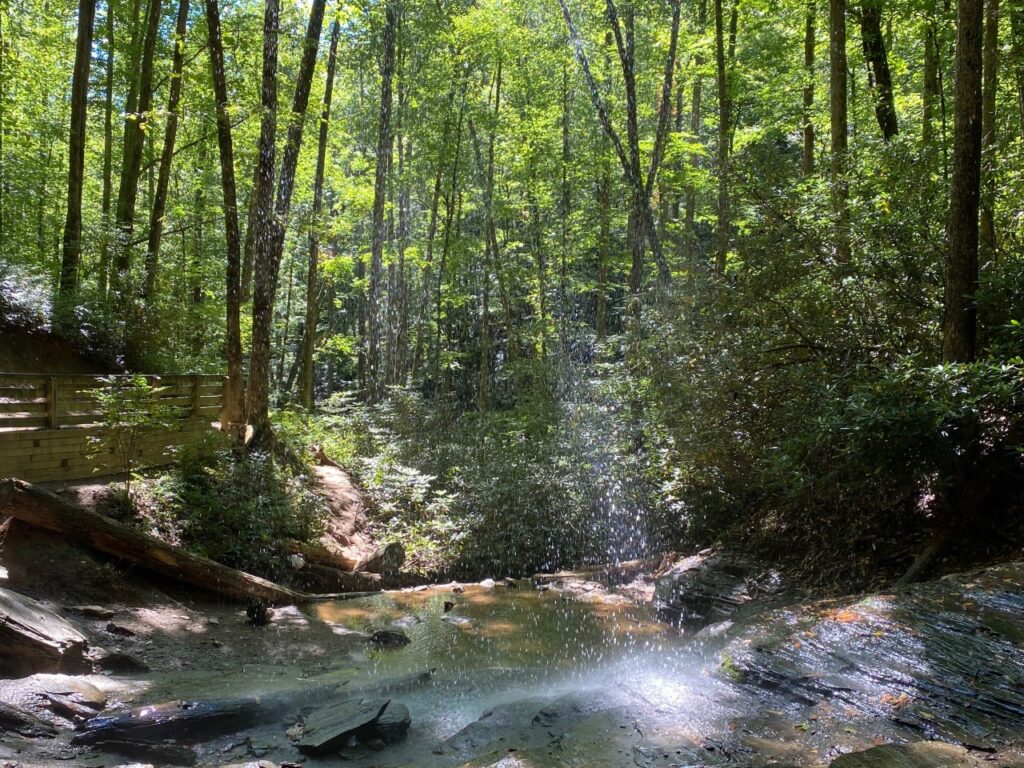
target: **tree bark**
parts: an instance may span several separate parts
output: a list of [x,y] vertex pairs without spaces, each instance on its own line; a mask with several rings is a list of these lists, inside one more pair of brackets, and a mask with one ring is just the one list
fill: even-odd
[[729,149],[731,100],[726,59],[723,8],[723,0],[714,0],[715,49],[719,115],[717,156],[718,166],[718,193],[716,239],[716,271],[723,276],[725,272],[730,240],[729,161]]
[[228,111],[229,103],[226,80],[218,0],[205,0],[211,70],[216,108],[217,129],[223,203],[225,218],[226,250],[226,344],[227,374],[221,418],[222,430],[229,431],[230,425],[244,421],[242,366],[242,350],[240,330],[240,239],[231,124]]
[[972,362],[976,355],[976,327],[977,311],[975,301],[978,278],[978,218],[981,165],[982,101],[982,64],[984,0],[958,0],[955,78],[953,161],[949,215],[947,226],[948,250],[945,277],[943,337],[943,356],[947,362]]
[[898,123],[894,102],[892,81],[882,29],[882,5],[885,0],[861,0],[860,19],[862,43],[865,59],[869,68],[869,82],[873,82],[876,118],[885,141],[889,141],[898,134]]
[[378,125],[377,152],[372,220],[372,239],[370,273],[367,309],[368,319],[368,345],[366,378],[367,388],[367,400],[373,404],[380,397],[380,365],[383,250],[386,233],[384,217],[389,161],[392,149],[391,115],[392,111],[392,84],[395,62],[395,36],[398,18],[394,0],[388,0],[385,9],[386,18],[383,33],[383,53],[381,61],[381,101]]
[[934,121],[935,103],[939,96],[938,61],[934,14],[930,13],[926,20],[924,46],[923,79],[922,96],[922,143],[928,148],[934,140]]
[[161,10],[161,0],[150,0],[147,9],[145,35],[143,40],[137,89],[137,105],[129,105],[125,118],[122,164],[115,219],[115,246],[113,266],[110,282],[122,312],[122,320],[126,320],[126,312],[130,299],[128,295],[132,257],[132,242],[142,156],[146,140],[146,129],[152,104],[153,78],[153,64]]
[[[252,348],[247,396],[247,413],[254,432],[254,442],[269,434],[269,397],[271,338],[274,300],[283,250],[286,225],[290,207],[305,118],[319,43],[326,0],[314,0],[306,32],[303,55],[300,65],[278,180],[278,188],[273,212],[267,218],[257,245],[255,265],[256,274],[254,286]],[[261,195],[271,198],[273,181],[265,174],[261,174],[260,185]],[[276,70],[276,23],[275,19],[275,47],[274,66]],[[276,91],[272,100],[276,112]],[[264,78],[269,73],[265,62]],[[268,138],[273,141],[273,133]]]
[[99,265],[98,286],[101,299],[106,298],[110,260],[112,185],[113,127],[114,42],[114,16],[112,0],[106,0],[106,67],[105,72],[103,170],[103,180],[101,210],[100,256]]
[[995,180],[997,141],[997,105],[999,48],[998,33],[1000,8],[998,0],[985,0],[985,22],[983,48],[982,154],[982,185],[980,203],[980,226],[979,259],[981,264],[986,264],[995,257],[997,243],[994,216],[996,192]]
[[63,324],[71,322],[77,297],[79,265],[81,257],[82,219],[82,196],[84,177],[88,85],[92,53],[92,42],[95,11],[95,0],[80,0],[76,52],[72,83],[67,215],[64,231],[62,260],[59,287],[57,321]]
[[317,161],[314,182],[313,217],[309,240],[309,255],[306,292],[305,335],[302,347],[302,403],[307,410],[312,411],[314,404],[314,368],[313,364],[318,320],[320,289],[318,277],[319,248],[325,167],[338,42],[340,37],[340,24],[337,19],[332,23],[325,89],[320,119]]
[[[682,245],[682,256],[685,267],[692,273],[696,266],[695,252],[696,242],[695,218],[696,212],[696,186],[692,183],[688,183],[685,190],[684,205],[684,219]],[[703,132],[702,109],[703,81],[701,73],[704,65],[704,58],[699,48],[694,58],[694,80],[692,88],[690,123],[690,131],[695,141],[700,142]],[[704,36],[707,18],[707,0],[699,0],[698,8],[697,35]],[[696,171],[700,163],[700,153],[693,152],[690,161],[691,167]]]
[[189,0],[180,0],[176,23],[167,108],[167,119],[165,134],[149,226],[146,262],[146,271],[143,296],[148,306],[154,299],[159,261],[159,253],[162,237],[171,167],[175,146],[178,123],[178,111],[183,75],[185,44],[189,6]]
[[815,92],[815,74],[814,70],[815,60],[816,34],[816,0],[808,0],[805,15],[804,66],[803,113],[802,137],[803,141],[802,168],[803,174],[810,176],[814,171],[815,158],[814,153],[815,133],[813,123],[813,108]]
[[1024,9],[1019,1],[1009,2],[1009,7],[1011,27],[1011,51],[1014,64],[1014,71],[1017,93],[1018,119],[1020,134],[1024,140]]
[[830,64],[831,167],[833,194],[833,205],[836,218],[834,235],[836,259],[841,266],[850,262],[848,196],[846,173],[846,159],[848,140],[846,22],[846,0],[829,0]]

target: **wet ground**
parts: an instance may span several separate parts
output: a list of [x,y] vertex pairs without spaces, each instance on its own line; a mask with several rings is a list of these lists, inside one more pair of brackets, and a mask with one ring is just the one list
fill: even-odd
[[[68,604],[98,599],[96,584],[79,578],[78,592],[51,602],[88,635],[92,645],[133,655],[150,665],[150,672],[88,676],[109,698],[104,715],[144,704],[254,696],[292,702],[255,727],[198,741],[185,731],[173,735],[196,750],[199,765],[226,765],[261,759],[282,764],[510,768],[820,765],[877,744],[936,739],[961,745],[958,767],[1024,765],[1019,751],[1024,741],[1024,566],[1013,564],[918,586],[904,593],[792,605],[686,633],[658,621],[651,605],[600,595],[584,598],[520,581],[511,586],[445,585],[347,601],[278,608],[269,627],[250,628],[240,608],[181,593],[120,589],[137,577],[103,566],[112,585],[120,584],[111,621],[76,614]],[[408,706],[413,722],[406,741],[382,749],[352,744],[335,757],[315,758],[299,753],[288,734],[306,715],[335,701],[361,697],[390,698]],[[162,762],[70,745],[70,729],[55,739],[3,739],[0,764],[106,766]],[[39,694],[24,681],[0,683],[0,698],[28,704]],[[383,647],[370,643],[369,634],[384,629],[404,631],[409,644]],[[106,627],[112,621],[133,634],[113,636]],[[66,730],[73,722],[42,712]]]

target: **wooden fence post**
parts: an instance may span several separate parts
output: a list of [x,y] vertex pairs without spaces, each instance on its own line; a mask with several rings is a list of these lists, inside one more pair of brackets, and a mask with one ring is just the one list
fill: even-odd
[[57,379],[53,376],[47,377],[46,388],[46,427],[49,429],[57,429],[58,425],[57,412]]
[[192,400],[191,413],[192,417],[199,417],[200,399],[200,376],[194,374],[192,377]]

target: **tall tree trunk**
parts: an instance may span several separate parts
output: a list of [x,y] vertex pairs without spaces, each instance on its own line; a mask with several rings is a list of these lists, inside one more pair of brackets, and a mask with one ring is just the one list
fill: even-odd
[[167,120],[157,182],[154,195],[149,227],[146,260],[146,271],[143,295],[148,307],[153,300],[158,272],[159,254],[162,237],[171,167],[175,146],[178,123],[178,106],[180,98],[184,62],[185,42],[189,9],[189,0],[180,0],[176,23],[167,109]]
[[847,65],[846,42],[846,0],[829,0],[830,66],[831,161],[833,204],[836,218],[835,229],[835,249],[837,262],[842,266],[850,262],[848,196],[848,189],[846,177],[847,131]]
[[611,173],[608,160],[603,158],[597,186],[598,192],[598,205],[599,227],[597,250],[597,287],[595,328],[598,341],[604,341],[607,334],[607,317],[610,237],[612,207],[611,194]]
[[[260,228],[259,214],[261,174],[261,165],[258,158],[253,171],[253,180],[246,208],[246,227],[241,270],[241,302],[248,302],[252,297],[253,269],[257,238]],[[272,199],[272,189],[270,193]]]
[[387,191],[388,166],[392,148],[391,116],[392,110],[392,84],[395,62],[395,40],[398,18],[394,0],[388,0],[385,9],[386,19],[383,34],[383,55],[381,63],[381,100],[378,126],[377,153],[372,221],[372,240],[370,274],[367,311],[368,315],[367,400],[373,404],[379,399],[380,367],[383,248],[386,235],[384,213]]
[[976,357],[976,323],[977,313],[975,300],[978,278],[978,218],[981,164],[982,104],[982,64],[984,0],[958,0],[954,109],[954,132],[951,198],[947,228],[949,247],[945,278],[943,341],[944,360],[951,362],[971,362]]
[[569,316],[567,278],[570,247],[572,195],[570,180],[571,147],[570,138],[570,124],[571,92],[569,85],[568,63],[563,62],[562,81],[562,117],[561,121],[562,137],[562,150],[560,167],[561,173],[561,196],[559,206],[561,245],[561,256],[559,272],[559,313],[561,317],[561,332],[564,344],[567,332],[565,326]]
[[813,122],[813,109],[815,90],[815,70],[816,24],[816,0],[808,0],[805,15],[804,66],[804,77],[802,125],[803,152],[802,157],[802,170],[804,174],[809,176],[813,173],[815,160],[814,153],[815,136]]
[[114,40],[114,13],[112,0],[106,0],[106,65],[105,72],[103,170],[101,213],[100,253],[98,283],[99,294],[102,300],[106,297],[110,260],[112,185],[113,128]]
[[1011,53],[1014,64],[1014,72],[1016,84],[1019,128],[1021,137],[1024,138],[1024,8],[1022,3],[1018,0],[1009,3],[1009,7],[1011,27]]
[[127,321],[127,309],[130,303],[129,286],[132,255],[132,241],[142,157],[146,141],[147,129],[152,102],[153,80],[153,64],[161,10],[161,0],[150,0],[147,8],[145,34],[143,39],[137,89],[137,104],[133,110],[129,103],[125,119],[122,164],[115,219],[116,239],[112,273],[110,281],[122,313],[122,320]]
[[[257,196],[252,205],[248,226],[251,230],[255,225],[254,249],[258,246],[264,261],[271,261],[270,244],[274,235],[272,223],[276,143],[278,37],[279,33],[279,0],[264,0],[262,81],[261,86],[261,128],[258,146],[257,171],[258,179],[252,193]],[[252,310],[253,335],[245,404],[246,420],[262,431],[268,427],[270,340],[276,280],[266,273],[271,264],[259,263],[257,270],[258,276]]]
[[95,0],[81,0],[79,8],[76,54],[72,82],[67,215],[64,231],[62,261],[59,287],[57,320],[62,323],[69,323],[72,319],[77,295],[82,233],[82,196],[84,176],[88,86],[92,52],[92,41],[95,10]]
[[922,99],[922,142],[926,148],[930,146],[934,139],[934,130],[933,126],[936,101],[939,97],[939,82],[937,45],[934,18],[934,13],[929,13],[925,26]]
[[894,101],[892,81],[882,29],[882,8],[884,0],[861,0],[860,19],[862,43],[865,59],[869,67],[870,81],[873,85],[876,118],[885,141],[889,141],[898,134],[898,124]]
[[982,177],[980,227],[980,248],[979,257],[981,264],[986,264],[995,257],[997,243],[994,216],[996,192],[995,180],[997,141],[997,116],[998,66],[999,46],[998,37],[999,15],[999,0],[985,0],[985,23],[983,49],[982,155],[983,162]]
[[731,100],[726,59],[723,7],[723,0],[714,0],[715,47],[719,116],[717,157],[718,163],[718,197],[716,235],[716,272],[724,276],[730,239],[729,165]]
[[[313,0],[291,110],[291,115],[283,151],[274,208],[257,243],[253,303],[252,347],[247,395],[247,413],[254,432],[254,439],[258,444],[269,432],[269,396],[271,337],[274,301],[302,136],[323,21],[325,0]],[[268,174],[261,173],[260,184],[261,195],[271,196],[273,183]],[[267,0],[275,5],[273,70],[276,70],[276,0]],[[276,91],[273,96],[271,110],[276,112]],[[264,78],[269,74],[265,55]],[[264,191],[264,184],[271,188]],[[263,137],[261,133],[261,154]]]
[[309,239],[309,255],[307,272],[305,330],[302,349],[301,381],[302,403],[307,410],[312,411],[314,404],[314,355],[317,333],[320,291],[318,276],[320,231],[322,227],[323,190],[328,138],[338,42],[340,37],[340,23],[336,18],[332,24],[325,89],[321,111],[316,170],[314,180],[313,213]]
[[[682,254],[684,266],[692,273],[696,266],[695,250],[696,242],[695,216],[696,212],[696,186],[690,181],[686,187],[684,195],[684,217],[682,245]],[[691,100],[690,129],[694,141],[699,143],[703,132],[702,109],[702,71],[704,64],[704,58],[699,47],[694,59],[694,77]],[[699,0],[698,7],[697,34],[702,37],[706,29],[707,0]],[[700,153],[692,152],[689,162],[695,173],[700,166]]]
[[231,424],[241,423],[244,418],[242,368],[242,351],[240,327],[240,238],[232,138],[219,11],[217,0],[205,0],[209,48],[216,112],[226,240],[226,352],[228,377],[225,388],[221,420],[222,428],[227,432]]

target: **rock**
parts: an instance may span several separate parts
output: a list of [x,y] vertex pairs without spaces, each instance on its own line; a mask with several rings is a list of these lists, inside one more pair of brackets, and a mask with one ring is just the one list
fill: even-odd
[[395,575],[404,563],[406,556],[404,548],[400,542],[389,542],[367,556],[358,563],[355,570],[386,575]]
[[443,606],[443,613],[448,613],[455,607],[455,603],[451,601],[444,601]]
[[455,584],[452,588],[452,593],[460,594],[464,593],[465,589],[463,585],[459,584]]
[[60,616],[36,601],[0,587],[0,677],[21,677],[37,672],[83,672],[89,670],[85,654],[88,646],[86,637]]
[[469,627],[475,623],[474,620],[468,617],[454,614],[447,614],[442,617],[442,620],[446,622],[462,628]]
[[30,713],[0,700],[0,732],[11,732],[30,737],[52,737],[56,735],[56,729],[50,724]]
[[407,707],[399,702],[391,701],[380,716],[375,724],[374,735],[384,744],[392,744],[402,741],[406,736],[411,725],[411,716]]
[[683,559],[657,580],[654,595],[654,603],[662,619],[689,629],[697,629],[727,620],[739,609],[756,601],[767,608],[782,592],[782,582],[778,571],[730,553],[720,553],[707,550],[699,554]]
[[152,742],[143,740],[121,739],[104,739],[93,744],[98,750],[112,752],[122,755],[134,760],[150,760],[161,765],[180,765],[191,766],[197,762],[197,755],[193,750],[172,741]]
[[5,584],[9,580],[9,576],[7,568],[0,566],[0,585]]
[[976,764],[969,751],[963,747],[936,741],[920,741],[902,745],[888,744],[874,747],[867,750],[842,755],[830,763],[830,768],[966,768]]
[[518,581],[511,577],[506,577],[504,580],[504,585],[508,588],[513,589],[518,587]]
[[415,625],[421,623],[422,619],[417,616],[412,615],[408,615],[395,620],[391,625],[392,627],[398,629],[406,629]]
[[104,620],[112,619],[116,615],[116,611],[112,609],[96,605],[84,605],[80,606],[72,606],[71,610],[89,618]]
[[250,624],[257,627],[262,627],[267,625],[272,619],[275,611],[262,600],[250,597],[246,610],[246,615]]
[[1024,563],[1012,563],[917,585],[893,594],[882,594],[827,604],[796,605],[771,611],[729,633],[730,639],[720,652],[722,671],[735,680],[764,689],[775,699],[771,708],[840,702],[847,722],[860,736],[875,738],[879,721],[891,724],[891,740],[927,737],[985,749],[1001,743],[1016,743],[1024,729],[1024,687],[1020,683],[1024,662]]
[[131,637],[136,634],[133,630],[118,624],[110,622],[106,625],[105,629],[108,633],[124,637]]
[[81,677],[55,674],[38,674],[28,678],[30,682],[44,692],[69,697],[78,703],[96,710],[104,709],[107,702],[107,697],[99,688]]
[[142,673],[150,671],[150,667],[144,662],[129,654],[121,652],[111,652],[100,656],[95,662],[96,666],[102,671],[114,674],[131,674]]
[[375,645],[382,647],[400,647],[409,644],[410,640],[406,634],[400,630],[379,630],[374,632],[370,637],[370,642]]
[[479,586],[486,589],[493,589],[496,585],[495,581],[491,578],[487,578],[479,582]]
[[294,570],[301,570],[306,564],[305,558],[300,554],[290,554],[287,559],[290,567]]
[[339,752],[353,736],[372,738],[373,727],[388,706],[389,700],[377,700],[364,701],[347,701],[320,709],[306,718],[303,734],[297,745],[300,751],[318,756]]

